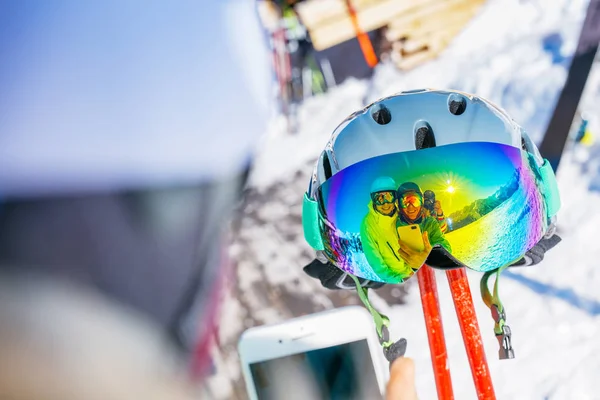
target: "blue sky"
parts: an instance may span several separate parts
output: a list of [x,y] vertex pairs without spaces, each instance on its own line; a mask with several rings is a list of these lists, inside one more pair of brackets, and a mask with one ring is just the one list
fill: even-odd
[[78,0],[27,0],[0,2],[0,147],[0,191],[26,191],[50,184],[57,186],[131,185],[194,180],[225,175],[244,166],[259,137],[265,132],[272,76],[265,37],[259,26],[254,0],[179,0],[175,2],[131,0],[82,1]]

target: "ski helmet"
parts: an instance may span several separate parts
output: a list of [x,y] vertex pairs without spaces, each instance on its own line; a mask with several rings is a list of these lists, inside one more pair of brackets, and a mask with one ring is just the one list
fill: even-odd
[[[361,210],[369,198],[369,186],[376,176],[389,176],[403,188],[409,188],[422,194],[421,188],[434,191],[450,223],[446,233],[430,232],[428,237],[438,239],[427,258],[427,265],[443,269],[465,266],[478,271],[489,271],[517,261],[543,237],[552,233],[560,203],[556,181],[550,164],[544,160],[526,132],[501,109],[485,99],[461,92],[424,89],[404,92],[377,101],[351,115],[336,128],[315,166],[309,187],[304,199],[303,222],[306,240],[341,270],[362,278],[391,283],[403,282],[401,276],[390,279],[375,272],[382,266],[371,266],[365,254],[369,249],[361,226],[364,216]],[[426,227],[435,230],[436,226],[430,223]],[[335,253],[327,250],[334,247]]]
[[431,190],[426,190],[423,194],[424,201],[430,201],[431,203],[435,202],[435,193]]
[[410,192],[414,192],[414,193],[419,195],[419,196],[423,197],[423,194],[419,185],[413,182],[405,182],[399,186],[397,190],[397,194],[399,198],[400,197],[405,194]]
[[390,191],[392,192],[396,192],[397,186],[396,182],[392,178],[388,177],[378,177],[372,184],[370,188],[370,195],[379,192],[386,192]]

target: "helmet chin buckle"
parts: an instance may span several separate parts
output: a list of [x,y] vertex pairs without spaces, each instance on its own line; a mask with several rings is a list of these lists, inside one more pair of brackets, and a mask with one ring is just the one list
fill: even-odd
[[511,330],[509,326],[505,324],[506,316],[504,309],[500,310],[498,306],[494,304],[491,308],[492,317],[501,332],[495,334],[499,344],[499,359],[502,360],[507,359],[511,359],[515,358],[514,351],[512,347],[511,338]]
[[557,220],[556,216],[553,216],[551,219],[550,224],[544,236],[545,239],[549,239],[551,237],[556,233],[557,227],[556,220]]

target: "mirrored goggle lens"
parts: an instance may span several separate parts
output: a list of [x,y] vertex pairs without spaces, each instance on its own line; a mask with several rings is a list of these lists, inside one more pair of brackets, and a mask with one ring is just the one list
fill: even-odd
[[378,192],[380,193],[375,193],[373,196],[373,200],[376,205],[382,205],[390,203],[392,203],[396,200],[396,196],[394,192]]
[[[341,269],[366,279],[398,284],[407,279],[423,264],[432,247],[440,246],[461,264],[478,271],[493,270],[518,259],[539,240],[547,229],[548,218],[544,196],[539,189],[542,178],[538,167],[532,155],[514,147],[496,143],[474,142],[448,145],[429,149],[384,155],[362,161],[340,171],[321,185],[316,193],[319,204],[319,222],[326,255]],[[373,181],[382,177],[389,177],[402,187],[417,187],[415,198],[422,200],[421,193],[429,189],[435,193],[436,207],[431,210],[425,207],[401,207],[392,215],[381,215],[371,201],[369,189]],[[406,195],[406,203],[415,205],[418,201]]]
[[415,194],[409,194],[411,195],[407,195],[403,196],[400,203],[402,208],[406,208],[410,205],[416,208],[421,207],[422,203],[422,199],[419,195]]

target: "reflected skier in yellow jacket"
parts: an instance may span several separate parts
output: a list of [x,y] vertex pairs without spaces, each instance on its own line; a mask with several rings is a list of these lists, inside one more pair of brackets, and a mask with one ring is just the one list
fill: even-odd
[[360,234],[363,250],[367,260],[377,275],[383,280],[390,283],[398,283],[413,275],[414,271],[401,257],[399,253],[398,236],[396,228],[397,220],[396,183],[391,177],[379,177],[373,183],[370,190],[371,200],[368,204],[368,212],[362,221]]

